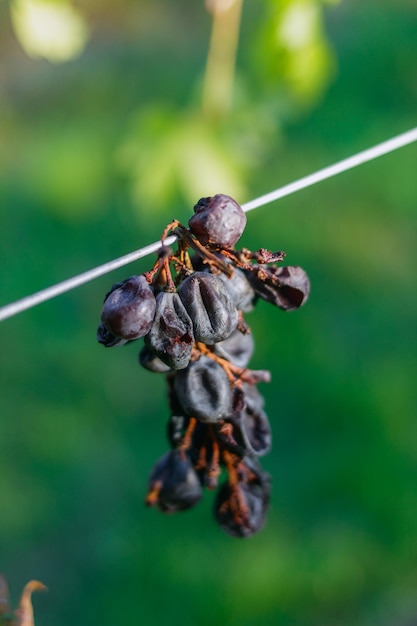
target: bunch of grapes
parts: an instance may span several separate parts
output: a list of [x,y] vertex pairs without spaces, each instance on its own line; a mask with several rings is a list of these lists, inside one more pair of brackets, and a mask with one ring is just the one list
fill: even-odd
[[[188,229],[175,220],[166,227],[162,236],[162,243],[171,231],[177,236],[177,251],[163,245],[151,271],[115,284],[105,296],[97,338],[106,347],[119,346],[143,337],[144,344],[139,354],[139,362],[145,369],[166,375],[170,411],[167,432],[170,449],[158,461],[151,472],[146,503],[168,513],[188,509],[201,499],[204,488],[217,489],[213,514],[221,527],[232,536],[248,537],[263,527],[270,494],[270,478],[258,462],[271,448],[271,430],[257,383],[270,381],[269,371],[248,369],[248,365],[254,349],[254,340],[243,315],[252,310],[259,297],[284,310],[295,310],[307,300],[310,285],[307,275],[300,267],[276,265],[284,259],[285,253],[234,248],[246,225],[246,216],[240,205],[228,196],[220,194],[199,200],[188,223]],[[223,469],[227,476],[224,483],[217,485]]]

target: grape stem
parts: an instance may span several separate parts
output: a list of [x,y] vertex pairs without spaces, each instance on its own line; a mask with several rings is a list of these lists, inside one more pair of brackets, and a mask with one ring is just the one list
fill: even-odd
[[230,362],[214,353],[212,349],[201,342],[195,342],[195,348],[201,355],[205,355],[219,364],[225,371],[228,377],[231,386],[239,386],[240,388],[242,382],[246,382],[250,384],[255,384],[258,382],[270,382],[270,372],[266,370],[251,370],[247,368],[241,368],[234,365]]
[[222,272],[231,277],[233,274],[233,268],[231,265],[224,262],[202,245],[198,240],[194,239],[187,229],[182,224],[178,224],[173,233],[186,242],[187,245],[193,249],[202,257],[204,261],[218,268]]

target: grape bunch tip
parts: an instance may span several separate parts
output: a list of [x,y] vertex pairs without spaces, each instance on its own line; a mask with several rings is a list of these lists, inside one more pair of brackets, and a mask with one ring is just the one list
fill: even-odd
[[[161,238],[162,243],[171,232],[177,236],[177,251],[162,245],[155,263],[149,271],[114,284],[104,298],[97,335],[97,341],[106,347],[116,347],[143,337],[144,344],[139,353],[139,364],[149,371],[166,375],[170,414],[167,427],[168,450],[156,463],[150,475],[146,503],[167,513],[190,509],[202,498],[204,488],[217,491],[214,502],[214,517],[222,529],[230,535],[241,538],[251,536],[263,527],[270,496],[270,476],[262,468],[258,459],[271,449],[271,429],[257,384],[270,381],[269,371],[248,369],[248,365],[254,350],[254,340],[244,316],[261,298],[286,311],[297,309],[306,302],[311,287],[305,270],[297,266],[281,266],[285,252],[271,252],[263,248],[255,252],[246,249],[236,250],[235,245],[246,227],[246,215],[238,203],[227,195],[218,194],[198,200],[187,228],[175,220],[166,226]],[[222,470],[226,475],[225,481],[218,485]]]

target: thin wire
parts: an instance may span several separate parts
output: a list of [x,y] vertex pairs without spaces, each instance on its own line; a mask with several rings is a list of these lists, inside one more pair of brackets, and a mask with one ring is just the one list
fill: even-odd
[[320,170],[314,173],[260,197],[243,205],[244,211],[249,211],[294,193],[329,178],[396,150],[417,141],[417,127],[388,140],[387,140],[375,146]]
[[[316,172],[284,186],[242,205],[243,210],[247,212],[282,198],[365,163],[417,141],[417,127],[406,132]],[[155,252],[161,247],[162,242],[158,241],[64,281],[14,302],[0,308],[0,321],[4,320],[106,274],[112,271]],[[163,243],[168,246],[175,242],[176,236],[170,236]]]

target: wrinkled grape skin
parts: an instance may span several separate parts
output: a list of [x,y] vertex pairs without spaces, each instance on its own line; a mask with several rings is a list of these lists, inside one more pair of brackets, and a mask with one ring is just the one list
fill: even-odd
[[164,512],[170,513],[190,508],[196,504],[202,497],[202,488],[198,477],[188,457],[179,450],[171,450],[162,456],[153,468],[149,481],[149,491],[151,491],[159,486],[159,493],[155,504]]
[[192,322],[178,294],[170,292],[160,292],[156,299],[156,309],[154,322],[149,332],[145,338],[145,344],[167,365],[173,369],[184,369],[189,363],[194,342],[194,338]]
[[286,311],[291,311],[296,309],[303,305],[307,301],[310,290],[310,282],[307,274],[300,266],[290,266],[282,267],[272,266],[262,268],[262,272],[266,274],[265,280],[257,277],[257,269],[255,268],[253,272],[247,272],[248,278],[256,293],[265,300]]
[[149,371],[156,373],[168,373],[173,370],[165,363],[145,345],[141,350],[139,354],[139,361],[140,365]]
[[127,340],[116,337],[109,332],[102,322],[100,323],[97,330],[97,341],[101,344],[108,348],[112,347],[116,347],[124,345],[129,341]]
[[238,324],[238,311],[222,281],[217,276],[204,272],[194,272],[183,281],[178,288],[178,293],[193,323],[194,335],[196,340],[210,345],[225,339],[231,334]]
[[244,443],[248,454],[252,454],[258,456],[263,456],[270,451],[272,443],[272,434],[268,418],[263,410],[264,404],[264,399],[258,390],[255,385],[244,383],[242,385],[242,391],[244,395],[244,406],[239,415],[239,423]]
[[216,431],[218,437],[229,451],[239,456],[256,457],[264,456],[271,448],[272,439],[271,430],[268,418],[263,409],[264,399],[254,386],[243,382],[242,389],[234,389],[233,406],[233,410],[225,421],[233,426],[233,430],[231,434],[227,429],[223,430],[220,424]]
[[201,198],[194,207],[195,214],[190,219],[188,223],[190,230],[203,245],[208,245],[210,244],[227,248],[232,248],[239,239],[243,232],[246,225],[246,216],[243,210],[238,203],[229,196],[222,194],[218,194],[212,197]]
[[222,273],[218,275],[226,287],[237,309],[241,310],[243,312],[249,312],[253,310],[256,294],[245,273],[241,270],[237,268],[234,268],[233,276],[229,277]]
[[237,519],[232,506],[233,490],[228,483],[224,483],[218,491],[214,505],[214,514],[217,521],[222,529],[231,536],[241,538],[245,538],[250,536],[261,530],[265,522],[265,516],[267,505],[262,489],[258,485],[245,483],[237,485],[247,509],[247,520]]
[[149,331],[152,325],[154,319],[156,304],[152,288],[148,284],[144,276],[134,276],[120,283],[117,283],[107,295],[102,308],[101,315],[101,321],[112,336],[128,340],[132,340],[145,336]]
[[[237,468],[238,484],[232,487],[229,483],[225,483],[220,487],[214,505],[214,514],[217,521],[223,530],[234,537],[244,538],[252,535],[257,532],[263,527],[270,497],[270,475],[263,471],[258,460],[251,456],[245,456],[239,464]],[[239,489],[240,499],[236,501],[236,489]],[[247,510],[242,510],[242,503]]]
[[251,333],[241,333],[237,328],[228,338],[213,345],[213,350],[216,355],[229,361],[238,367],[247,367],[254,350],[254,341]]
[[215,422],[226,417],[230,413],[232,405],[232,395],[228,378],[223,368],[217,363],[208,357],[202,356],[199,360],[191,363],[187,368],[177,373],[174,384],[175,392],[183,410],[188,416],[197,418],[203,422]]
[[247,408],[242,411],[239,422],[246,453],[258,456],[263,456],[269,452],[271,448],[272,440],[271,431],[267,415],[261,409],[255,412],[251,411]]

